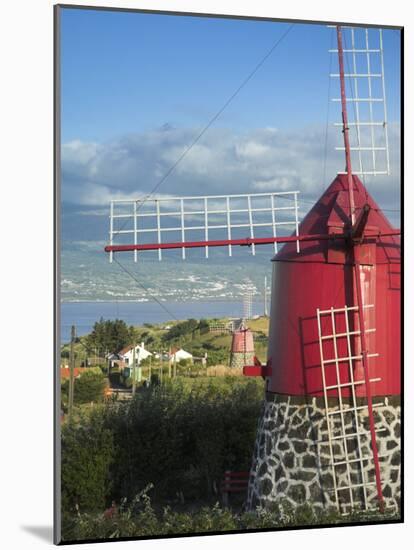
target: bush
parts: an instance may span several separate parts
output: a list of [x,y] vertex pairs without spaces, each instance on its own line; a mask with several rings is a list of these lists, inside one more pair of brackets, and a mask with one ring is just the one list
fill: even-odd
[[133,383],[133,378],[130,376],[125,379],[123,379],[123,385],[128,389],[132,387]]
[[[105,498],[119,502],[126,497],[130,503],[140,491],[149,484],[154,484],[153,498],[157,506],[163,506],[179,498],[187,504],[207,504],[218,497],[217,491],[226,469],[247,470],[250,466],[255,438],[257,419],[262,401],[263,384],[255,380],[233,380],[224,378],[199,381],[194,385],[190,379],[166,381],[161,386],[154,383],[144,391],[138,391],[132,401],[109,408],[100,408],[80,418],[81,427],[65,426],[62,444],[62,469],[65,476],[63,511],[73,516],[74,506],[77,502],[82,510],[101,512]],[[104,466],[99,464],[94,475],[95,463],[102,447]],[[100,493],[95,489],[89,489],[89,483],[101,484]]]
[[152,360],[151,356],[149,356],[146,358],[141,360],[140,363],[140,367],[148,367],[152,365]]
[[262,387],[251,380],[236,384],[222,378],[222,385],[210,383],[188,389],[180,380],[160,386],[152,385],[148,391],[138,393],[128,407],[109,412],[108,425],[113,431],[117,449],[117,456],[113,470],[114,486],[113,497],[119,499],[123,497],[130,499],[150,482],[155,485],[154,496],[159,502],[175,498],[178,492],[187,500],[211,499],[226,469],[247,470],[250,466],[255,436],[257,420],[262,400]]
[[80,404],[92,402],[102,402],[104,397],[104,391],[107,383],[107,379],[103,374],[99,367],[91,368],[83,372],[79,378],[75,379],[74,392],[74,404]]
[[150,384],[154,386],[160,385],[160,375],[159,377],[158,373],[152,373],[150,379]]
[[109,468],[112,463],[115,452],[112,431],[104,425],[102,414],[92,414],[85,426],[79,426],[72,423],[65,424],[62,428],[61,476],[62,488],[62,508],[66,513],[74,511],[76,506],[82,511],[94,511],[102,509],[105,504],[105,500],[111,489],[111,481],[109,475]]
[[207,366],[214,366],[219,364],[223,364],[227,365],[229,360],[229,355],[228,351],[222,350],[216,350],[212,351],[209,351],[207,357]]
[[[104,398],[104,392],[107,385],[107,377],[102,372],[100,367],[94,367],[83,371],[81,375],[74,380],[74,401],[75,405],[93,402],[102,402]],[[68,403],[69,383],[69,379],[61,379],[61,394],[63,407],[66,408]]]
[[129,506],[125,503],[120,507],[119,512],[114,519],[106,519],[101,515],[80,514],[72,520],[65,518],[63,524],[63,538],[64,542],[85,540],[94,538],[147,537],[214,532],[228,532],[246,530],[293,528],[298,526],[317,525],[322,526],[352,522],[359,523],[366,521],[386,521],[399,519],[399,514],[389,514],[385,516],[378,513],[360,512],[350,517],[322,511],[316,511],[307,504],[294,510],[286,501],[269,509],[258,509],[252,512],[247,512],[239,514],[220,507],[217,502],[214,506],[200,508],[192,513],[172,511],[168,506],[158,513],[154,510],[149,497],[144,490],[133,500]]
[[61,406],[62,410],[66,413],[68,409],[68,402],[69,384],[69,380],[67,379],[61,379]]
[[[99,372],[105,375],[106,377],[108,374],[108,365],[106,364],[98,364],[100,365],[95,365],[99,368]],[[92,370],[93,366],[92,368],[89,368],[89,370]]]

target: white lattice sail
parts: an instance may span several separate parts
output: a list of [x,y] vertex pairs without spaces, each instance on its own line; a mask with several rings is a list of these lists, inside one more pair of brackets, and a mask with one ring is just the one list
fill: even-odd
[[[390,167],[386,99],[383,50],[383,38],[381,29],[342,26],[346,95],[346,99],[348,106],[348,122],[353,173],[362,176],[390,175]],[[339,90],[339,68],[329,75],[337,81],[338,96],[331,99],[338,107],[335,116],[335,127],[342,127],[343,123],[341,117],[341,100]],[[333,56],[332,61],[337,64],[338,49],[328,50]],[[342,145],[334,148],[342,153],[345,149]]]
[[[187,248],[204,248],[205,257],[209,258],[209,248],[213,246],[226,246],[230,257],[235,245],[247,245],[254,256],[256,244],[270,244],[277,253],[277,242],[271,239],[294,233],[297,237],[299,229],[299,219],[298,190],[288,192],[158,198],[131,200],[113,200],[110,204],[110,221],[109,240],[110,262],[117,251],[132,251],[136,262],[139,253],[150,250],[156,250],[160,261],[165,250],[172,249],[181,249],[181,256],[185,260]],[[299,241],[296,246],[299,252]]]
[[[356,506],[369,509],[373,502],[369,503],[369,497],[377,482],[373,480],[374,460],[372,451],[367,455],[363,453],[362,438],[371,438],[370,432],[364,429],[359,412],[368,408],[368,404],[358,404],[358,388],[366,385],[366,380],[356,374],[363,358],[360,351],[361,328],[358,321],[358,306],[346,306],[342,308],[331,308],[327,310],[317,309],[317,317],[322,379],[326,419],[326,431],[317,443],[328,443],[330,452],[330,463],[335,501],[339,512],[346,514]],[[345,466],[346,477],[345,483],[339,483],[338,471]],[[365,327],[365,333],[368,338],[376,332],[375,327]],[[378,357],[378,353],[372,351],[366,356],[372,360]],[[368,379],[370,384],[380,381],[379,377]],[[378,456],[379,460],[388,457],[390,452]],[[374,309],[374,304],[364,305],[364,309]],[[343,395],[347,389],[350,394],[350,399]],[[373,404],[373,408],[381,407],[384,403]],[[376,428],[376,432],[385,431],[385,428]],[[348,427],[351,419],[353,430]],[[343,501],[346,493],[347,502]],[[334,379],[333,384],[327,381]]]

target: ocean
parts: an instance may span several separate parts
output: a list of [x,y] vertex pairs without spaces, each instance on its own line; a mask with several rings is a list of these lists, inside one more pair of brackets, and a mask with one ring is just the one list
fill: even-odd
[[[163,307],[155,301],[125,302],[116,301],[106,302],[89,301],[81,302],[62,302],[61,307],[61,323],[60,332],[62,344],[70,341],[71,326],[75,324],[78,337],[90,333],[95,322],[101,318],[108,319],[122,319],[129,325],[141,325],[145,323],[158,323],[170,321],[175,319],[184,320],[190,318],[201,319],[199,318],[241,317],[243,313],[243,305],[242,300],[213,300],[180,302],[176,301],[162,301]],[[262,315],[264,311],[264,305],[263,300],[252,300],[252,315]]]
[[246,293],[252,294],[252,315],[262,314],[264,310],[264,278],[270,286],[272,249],[253,257],[245,250],[234,249],[231,260],[225,255],[197,261],[176,259],[163,261],[142,259],[135,265],[128,256],[119,260],[126,268],[127,273],[115,262],[110,264],[105,254],[97,252],[98,246],[95,242],[65,243],[61,258],[61,342],[69,342],[72,323],[76,326],[77,334],[81,336],[90,332],[98,319],[122,319],[128,324],[160,323],[176,319],[183,320],[190,318],[241,317],[243,313],[243,299]]

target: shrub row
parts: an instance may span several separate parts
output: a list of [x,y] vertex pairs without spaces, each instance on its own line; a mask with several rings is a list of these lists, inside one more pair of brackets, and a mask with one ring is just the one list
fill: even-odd
[[106,518],[104,514],[96,515],[78,513],[74,518],[63,520],[63,540],[68,541],[79,541],[91,539],[113,539],[125,537],[148,537],[168,535],[195,534],[252,530],[291,528],[299,526],[319,525],[320,526],[345,523],[355,523],[369,521],[399,520],[399,516],[390,514],[384,515],[377,512],[356,512],[345,517],[333,512],[317,512],[308,503],[294,509],[288,502],[276,505],[270,510],[258,509],[253,512],[235,513],[228,509],[223,509],[217,504],[211,507],[204,507],[194,512],[173,512],[169,507],[165,507],[159,514],[155,511],[147,494],[143,492],[127,507],[124,502],[113,518]]
[[73,513],[77,504],[81,512],[102,511],[104,504],[114,499],[118,502],[123,498],[130,500],[150,483],[154,485],[153,498],[156,503],[164,505],[178,499],[182,502],[210,502],[215,498],[225,470],[248,470],[251,462],[257,422],[262,400],[262,385],[253,380],[236,381],[224,378],[195,386],[188,385],[178,379],[173,382],[142,389],[128,405],[116,404],[112,407],[103,407],[82,418],[81,424],[64,425],[62,435],[62,489],[65,512]]

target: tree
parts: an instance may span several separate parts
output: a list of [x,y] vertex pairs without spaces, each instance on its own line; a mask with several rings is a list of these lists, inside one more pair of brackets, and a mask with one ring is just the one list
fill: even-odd
[[192,336],[195,331],[199,329],[199,324],[197,320],[193,319],[189,319],[186,321],[180,322],[175,325],[163,336],[163,340],[167,342],[171,342],[171,341],[180,339],[180,338],[188,336]]
[[[83,372],[79,377],[75,379],[74,386],[74,403],[78,405],[81,404],[93,402],[101,402],[104,396],[104,392],[107,382],[107,378],[98,366],[97,368],[91,368]],[[67,380],[62,380],[61,387],[63,404],[66,404],[67,400],[69,381]]]
[[201,319],[199,322],[198,328],[200,332],[200,334],[204,334],[209,332],[210,326],[209,322],[205,319]]
[[114,353],[126,346],[131,342],[131,328],[129,328],[123,320],[116,319],[115,321],[102,319],[94,324],[92,333],[87,336],[86,341],[86,345],[89,352],[90,353],[97,349],[101,354],[106,352],[105,351]]
[[89,369],[82,373],[80,377],[75,380],[74,399],[75,404],[89,403],[92,402],[100,402],[103,400],[105,387],[106,387],[107,379],[100,369]]

